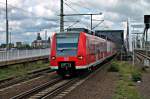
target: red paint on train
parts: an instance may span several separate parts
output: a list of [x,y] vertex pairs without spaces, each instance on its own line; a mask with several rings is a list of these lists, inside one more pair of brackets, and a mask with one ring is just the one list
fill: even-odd
[[[106,40],[96,36],[90,35],[86,33],[82,32],[79,33],[59,33],[57,34],[55,33],[52,38],[51,50],[50,61],[50,67],[58,72],[58,74],[63,75],[65,75],[66,74],[62,72],[71,71],[72,73],[72,69],[77,70],[85,69],[95,66],[107,58],[110,57],[116,53],[116,50],[115,45],[113,42],[109,41]],[[76,43],[72,42],[75,41]],[[68,43],[67,41],[68,39]],[[75,37],[72,37],[73,36]],[[66,46],[68,47],[65,47]]]

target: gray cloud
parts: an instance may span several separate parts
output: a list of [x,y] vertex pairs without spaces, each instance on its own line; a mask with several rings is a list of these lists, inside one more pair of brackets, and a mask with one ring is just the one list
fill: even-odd
[[[49,32],[58,31],[59,29],[59,14],[60,0],[42,0],[44,1],[38,0],[12,0],[14,1],[9,1],[9,13],[10,27],[10,31],[13,32],[13,40],[22,40],[22,41],[26,39],[29,37],[29,40],[32,41],[36,32],[41,32],[45,30],[46,28]],[[109,26],[112,28],[118,28],[118,29],[122,28],[122,22],[126,20],[129,18],[134,19],[140,22],[143,22],[143,15],[146,14],[150,14],[149,5],[150,7],[150,0],[91,0],[74,0],[76,1],[66,0],[68,1],[64,1],[69,4],[72,8],[77,10],[78,11],[74,11],[65,5],[65,11],[63,11],[67,14],[80,12],[78,13],[97,13],[102,12],[104,15],[103,19],[106,21],[98,28]],[[76,27],[90,27],[90,17],[86,16],[82,17],[81,16],[77,17],[65,17],[65,21],[75,21],[79,20],[82,21],[74,26]],[[5,18],[5,6],[3,5],[4,6],[0,6],[0,20],[6,19]],[[65,22],[65,28],[74,23]],[[5,26],[5,21],[1,23],[0,22],[0,26],[6,27]],[[1,3],[4,0],[0,0]],[[94,22],[94,25],[98,23]],[[29,32],[31,32],[30,37]],[[18,39],[19,37],[17,36],[22,36]]]

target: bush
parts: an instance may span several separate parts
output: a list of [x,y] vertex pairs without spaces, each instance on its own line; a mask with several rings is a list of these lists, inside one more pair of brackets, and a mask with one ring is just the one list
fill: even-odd
[[138,92],[134,86],[129,86],[129,83],[125,81],[121,80],[118,82],[118,85],[115,93],[116,93],[113,97],[113,99],[141,99],[141,98]]
[[115,62],[113,62],[110,67],[109,70],[109,71],[114,72],[118,72],[119,71],[119,67],[117,63]]
[[133,72],[132,72],[131,76],[132,74],[132,79],[134,82],[141,81],[141,77],[142,77],[141,73],[137,71]]
[[117,64],[116,62],[114,66],[114,63],[112,64],[111,69],[116,70],[120,71],[119,72],[120,78],[121,78],[117,84],[117,86],[115,94],[113,98],[114,99],[141,99],[141,97],[136,88],[134,84],[136,84],[133,82],[136,82],[140,80],[141,80],[142,74],[141,76],[141,71],[137,68],[139,67],[133,66],[130,64],[126,62],[118,62]]

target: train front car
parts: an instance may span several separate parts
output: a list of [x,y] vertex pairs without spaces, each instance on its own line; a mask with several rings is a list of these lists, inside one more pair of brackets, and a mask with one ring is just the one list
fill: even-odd
[[63,76],[70,75],[68,76],[73,76],[75,74],[76,70],[77,69],[84,68],[84,67],[86,64],[86,58],[85,60],[86,52],[86,35],[85,37],[84,33],[57,33],[53,36],[52,40],[51,53],[50,65],[51,69],[56,70],[59,75]]

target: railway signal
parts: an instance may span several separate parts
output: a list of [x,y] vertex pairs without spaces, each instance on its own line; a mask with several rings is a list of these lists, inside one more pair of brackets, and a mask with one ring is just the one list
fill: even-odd
[[145,25],[143,37],[143,48],[147,49],[146,48],[147,44],[145,43],[147,43],[148,35],[148,30],[150,27],[150,15],[144,15],[144,23]]

